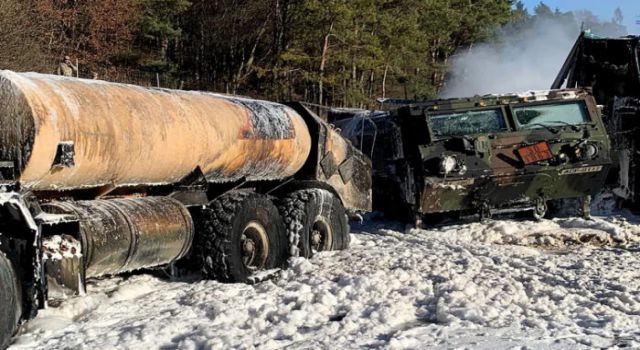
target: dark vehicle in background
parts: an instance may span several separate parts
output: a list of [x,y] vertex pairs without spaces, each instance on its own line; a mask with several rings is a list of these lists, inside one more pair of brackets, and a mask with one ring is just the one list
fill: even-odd
[[374,188],[373,202],[374,208],[394,217],[413,219],[419,224],[426,215],[449,213],[478,213],[482,219],[497,213],[531,211],[536,218],[546,216],[549,201],[574,198],[579,200],[580,211],[588,217],[590,198],[602,188],[611,163],[610,142],[595,100],[586,90],[552,90],[516,95],[490,96],[441,100],[410,104],[389,112],[361,112],[351,117],[333,121],[343,134],[372,159]]
[[607,182],[608,189],[625,205],[637,210],[640,205],[640,83],[640,36],[631,36],[616,38],[601,38],[583,32],[579,37],[568,56],[552,86],[553,90],[565,86],[569,88],[584,88],[591,89],[597,103],[603,106],[603,116],[612,144],[613,167]]

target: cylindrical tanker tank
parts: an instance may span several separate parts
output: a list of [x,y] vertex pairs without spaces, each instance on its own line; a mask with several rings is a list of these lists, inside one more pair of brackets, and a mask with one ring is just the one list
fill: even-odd
[[[232,181],[242,178],[250,180],[270,180],[286,178],[301,169],[310,153],[311,137],[302,117],[285,105],[219,94],[144,88],[137,86],[29,73],[2,71],[0,75],[0,161],[14,161],[20,185],[27,190],[62,190],[103,186],[155,185],[176,183],[199,167],[210,182]],[[71,150],[72,161],[59,167],[60,150]]]
[[120,199],[81,201],[55,201],[42,205],[44,211],[55,214],[69,214],[75,216],[79,223],[79,237],[81,244],[86,277],[95,277],[169,264],[185,256],[190,248],[194,233],[193,221],[189,212],[180,202],[167,197],[146,197],[135,199]]

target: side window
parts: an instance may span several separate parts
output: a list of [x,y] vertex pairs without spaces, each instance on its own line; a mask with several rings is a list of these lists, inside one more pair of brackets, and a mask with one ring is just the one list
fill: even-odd
[[429,123],[432,133],[435,138],[442,138],[446,137],[499,132],[507,130],[507,127],[502,109],[498,109],[478,110],[441,114],[429,115]]
[[518,125],[522,129],[540,128],[548,126],[577,125],[587,123],[591,121],[585,105],[581,100],[577,102],[545,105],[526,105],[512,108]]
[[636,63],[636,72],[637,76],[640,76],[640,45],[638,48],[637,46],[636,53],[635,61]]

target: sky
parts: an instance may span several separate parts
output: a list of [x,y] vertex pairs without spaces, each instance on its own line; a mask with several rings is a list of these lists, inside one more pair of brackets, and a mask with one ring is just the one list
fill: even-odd
[[[602,19],[610,20],[613,16],[614,11],[618,6],[622,10],[624,17],[624,25],[626,25],[629,34],[633,34],[640,35],[640,25],[636,24],[636,19],[640,20],[640,0],[543,0],[544,3],[553,9],[557,8],[563,12],[578,10],[589,10]],[[531,13],[540,0],[522,0]]]

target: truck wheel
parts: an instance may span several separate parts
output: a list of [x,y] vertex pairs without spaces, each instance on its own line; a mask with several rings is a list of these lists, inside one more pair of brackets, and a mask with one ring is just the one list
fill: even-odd
[[289,239],[291,256],[312,257],[314,251],[339,250],[347,249],[350,242],[349,227],[345,210],[340,200],[330,192],[320,189],[306,189],[293,192],[283,199],[280,206],[280,212],[284,219]]
[[204,277],[215,279],[225,282],[249,282],[249,278],[257,271],[281,267],[286,264],[287,254],[286,232],[276,206],[265,196],[248,192],[235,191],[224,195],[213,201],[195,217],[196,233],[194,244],[194,254],[202,269]]
[[480,220],[483,224],[484,223],[488,221],[492,219],[492,215],[491,209],[488,203],[482,203],[479,209],[479,214]]
[[547,214],[548,208],[546,200],[542,198],[538,198],[534,203],[533,216],[536,221],[541,221]]
[[0,349],[4,349],[8,346],[11,339],[16,330],[21,314],[21,301],[17,277],[9,260],[0,251],[0,315],[2,315],[0,318]]
[[582,197],[580,201],[580,214],[581,212],[583,218],[587,220],[591,219],[591,197],[592,196],[589,195]]

